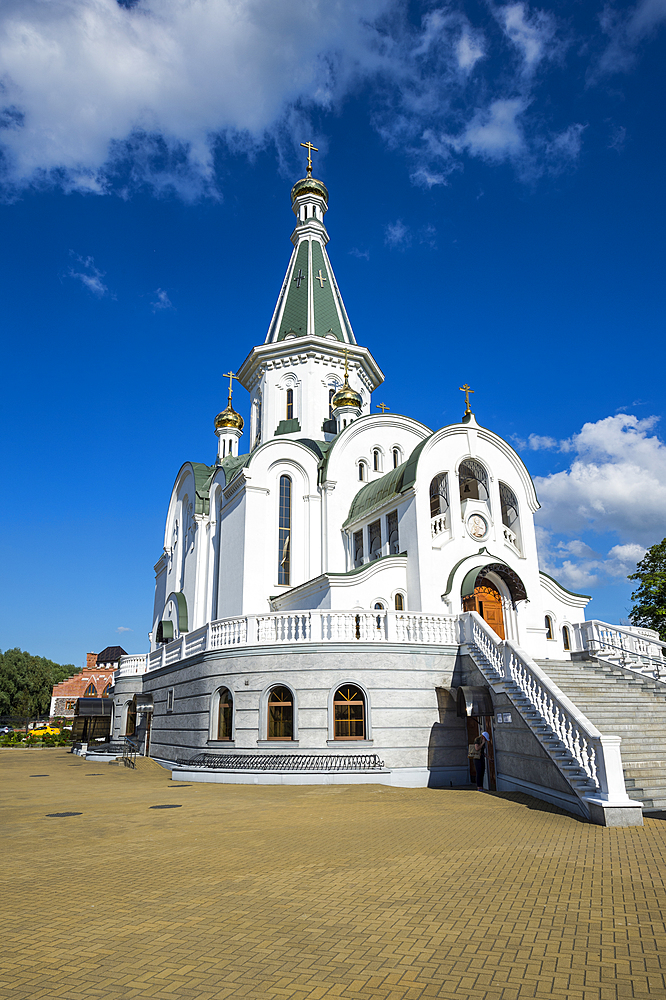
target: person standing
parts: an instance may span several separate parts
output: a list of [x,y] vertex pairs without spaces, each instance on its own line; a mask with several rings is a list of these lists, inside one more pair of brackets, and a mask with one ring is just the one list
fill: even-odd
[[484,791],[483,784],[485,772],[486,760],[486,747],[490,736],[484,731],[481,735],[475,738],[474,744],[478,752],[478,756],[475,760],[475,766],[477,790]]

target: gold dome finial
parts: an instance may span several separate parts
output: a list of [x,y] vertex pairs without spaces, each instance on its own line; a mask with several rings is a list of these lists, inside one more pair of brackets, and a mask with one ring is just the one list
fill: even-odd
[[232,383],[234,378],[239,379],[232,372],[224,373],[224,377],[229,377],[230,381],[228,393],[228,400],[227,407],[216,416],[214,423],[216,430],[223,428],[234,428],[242,432],[244,424],[243,418],[233,409],[232,402]]
[[362,408],[363,402],[361,395],[351,388],[348,379],[348,352],[345,347],[345,366],[344,381],[342,387],[333,395],[331,402],[332,409],[343,406],[351,406],[360,410]]

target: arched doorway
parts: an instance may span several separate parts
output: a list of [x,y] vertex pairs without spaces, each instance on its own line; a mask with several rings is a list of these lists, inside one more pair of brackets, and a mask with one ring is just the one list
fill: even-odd
[[517,640],[517,627],[515,617],[517,603],[527,599],[527,592],[524,584],[516,572],[503,562],[493,562],[480,566],[475,566],[466,572],[461,587],[462,606],[464,611],[476,610],[501,639],[509,638]]
[[502,607],[502,600],[499,589],[487,579],[483,579],[475,586],[473,594],[463,598],[463,611],[476,611],[496,633],[501,639],[505,639],[505,631]]
[[[494,710],[490,689],[486,686],[463,686],[451,690],[456,702],[457,716],[466,720],[468,745],[472,744],[477,737],[483,732],[487,732],[491,738],[486,747],[486,763],[485,786],[490,790],[496,790],[496,774],[494,754],[494,732],[493,728]],[[476,781],[476,771],[474,763],[470,758],[469,764],[471,784]]]

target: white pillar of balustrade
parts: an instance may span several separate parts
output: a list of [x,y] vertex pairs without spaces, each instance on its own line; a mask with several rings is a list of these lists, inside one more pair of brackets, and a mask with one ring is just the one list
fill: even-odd
[[258,642],[258,624],[256,615],[248,615],[245,620],[246,622],[246,645],[256,645]]
[[601,753],[597,752],[597,774],[602,795],[612,801],[629,801],[626,790],[620,749],[621,737],[614,735],[601,735],[598,739],[598,752],[601,748]]

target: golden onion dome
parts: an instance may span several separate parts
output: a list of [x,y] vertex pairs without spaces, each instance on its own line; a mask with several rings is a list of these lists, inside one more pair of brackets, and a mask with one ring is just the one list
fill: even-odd
[[243,418],[234,410],[229,400],[227,407],[216,416],[214,423],[216,430],[223,428],[234,428],[242,432],[244,424]]
[[307,194],[315,194],[321,196],[328,205],[329,192],[324,183],[310,176],[296,182],[291,191],[292,206],[297,197]]
[[336,392],[332,398],[331,403],[332,408],[335,409],[339,407],[348,406],[361,409],[363,401],[359,393],[352,389],[346,376],[345,380],[341,388]]

